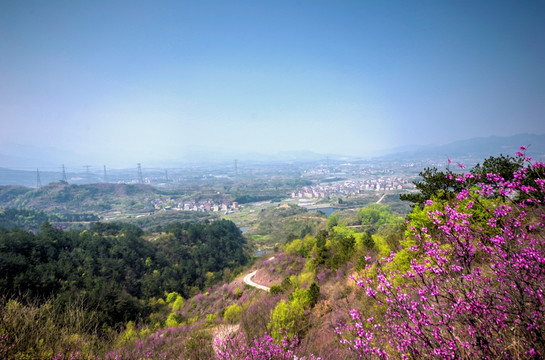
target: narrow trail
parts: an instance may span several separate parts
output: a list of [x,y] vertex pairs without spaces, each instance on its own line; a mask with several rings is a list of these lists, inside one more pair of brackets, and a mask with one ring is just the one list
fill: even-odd
[[[243,282],[248,285],[265,291],[270,292],[270,288],[266,286],[259,284],[256,283],[251,280],[254,277],[257,272],[257,270],[254,271],[248,274],[244,277]],[[268,260],[270,260],[274,259],[274,257],[272,257]]]
[[385,197],[386,195],[386,193],[384,193],[380,199],[376,201],[376,204],[380,204]]

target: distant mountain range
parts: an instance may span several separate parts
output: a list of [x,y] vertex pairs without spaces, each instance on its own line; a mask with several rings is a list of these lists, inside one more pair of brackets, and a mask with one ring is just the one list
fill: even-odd
[[[456,141],[447,144],[437,145],[407,145],[386,150],[382,155],[374,156],[371,160],[393,159],[402,160],[421,160],[429,158],[439,159],[448,157],[453,158],[474,159],[478,161],[492,156],[501,154],[514,156],[521,145],[527,146],[529,155],[535,158],[545,157],[545,135],[529,134],[519,134],[511,136],[500,136],[480,137]],[[230,156],[241,161],[248,161],[264,163],[271,162],[307,162],[331,160],[338,161],[357,160],[358,156],[349,156],[338,154],[326,154],[309,151],[285,151],[274,154],[246,153]],[[200,158],[206,158],[206,155],[201,154]]]
[[528,147],[527,154],[535,159],[545,159],[545,135],[529,134],[520,134],[506,137],[495,136],[473,138],[440,145],[419,146],[413,148],[409,147],[405,147],[398,149],[393,149],[386,155],[380,156],[375,159],[420,160],[428,158],[433,159],[447,158],[458,159],[472,159],[480,161],[491,156],[496,156],[501,154],[515,156],[516,151],[519,151],[519,147],[523,145]]
[[[382,155],[365,159],[372,161],[416,161],[428,159],[444,159],[448,157],[457,160],[471,160],[480,161],[490,156],[502,154],[514,156],[521,145],[527,146],[529,155],[536,159],[545,159],[545,135],[529,134],[520,134],[511,136],[496,136],[472,138],[441,145],[408,145],[384,151]],[[166,168],[178,168],[198,164],[202,166],[232,166],[234,159],[238,159],[240,166],[243,162],[260,164],[273,163],[285,163],[290,164],[306,162],[345,161],[354,161],[362,158],[354,156],[346,156],[338,154],[326,154],[309,151],[285,151],[274,154],[254,153],[234,153],[220,152],[209,153],[196,151],[184,154],[184,160],[176,161],[159,160],[153,163],[145,163],[145,167]],[[28,171],[45,170],[44,176],[48,177],[47,171],[52,172],[58,181],[58,173],[64,164],[76,163],[72,156],[56,149],[46,148],[28,147],[17,145],[8,150],[0,148],[0,179],[0,184],[11,183],[4,177],[17,177],[21,174],[13,174],[6,169],[23,169]],[[84,172],[84,166],[71,164],[71,171]],[[70,163],[66,158],[73,159]],[[96,165],[92,170],[97,171]],[[60,160],[64,157],[66,161]],[[99,170],[103,169],[101,164]]]

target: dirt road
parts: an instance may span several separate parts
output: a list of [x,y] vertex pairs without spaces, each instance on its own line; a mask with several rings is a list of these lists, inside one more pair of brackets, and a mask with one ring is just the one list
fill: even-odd
[[[266,286],[262,285],[256,283],[251,280],[255,275],[257,272],[257,270],[256,270],[251,273],[248,274],[244,277],[243,282],[248,285],[265,291],[270,292],[270,288]],[[270,258],[267,260],[270,261],[274,259],[274,256]]]
[[269,292],[270,290],[270,288],[256,283],[251,280],[253,276],[257,273],[257,270],[256,270],[251,273],[247,274],[242,281],[250,286]]
[[387,193],[383,194],[381,198],[376,202],[376,204],[380,204],[386,195],[386,194]]

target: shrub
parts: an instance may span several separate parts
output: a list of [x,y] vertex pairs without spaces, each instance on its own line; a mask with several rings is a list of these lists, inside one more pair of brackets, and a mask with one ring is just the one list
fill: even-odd
[[200,331],[198,331],[188,337],[184,344],[184,354],[186,359],[199,360],[209,360],[214,358],[214,350],[211,343],[212,341],[211,336],[207,333]]
[[180,322],[178,321],[180,320],[179,315],[178,315],[175,313],[170,313],[166,321],[165,322],[165,326],[168,328],[176,327],[178,326]]
[[176,300],[179,296],[180,295],[176,292],[171,292],[170,294],[169,292],[166,298],[166,302],[169,303],[170,303]]
[[311,308],[312,307],[317,303],[320,293],[320,288],[314,281],[310,286],[308,290],[308,295]]
[[231,305],[226,308],[223,316],[224,320],[228,322],[233,324],[239,322],[241,313],[242,313],[242,307],[238,305],[234,304],[232,305]]
[[290,301],[288,302],[281,300],[271,312],[270,322],[269,322],[268,327],[273,338],[280,340],[285,336],[292,337],[302,335],[307,326],[308,319],[305,315],[305,310],[309,305],[309,298],[306,290],[302,289],[290,294]]
[[254,300],[242,311],[240,324],[243,331],[247,338],[250,339],[257,338],[263,335],[268,329],[268,324],[270,320],[270,315],[275,306],[281,300],[281,295],[275,295],[269,296],[266,294],[262,294],[262,296]]
[[172,309],[175,311],[179,311],[182,310],[185,304],[185,301],[183,297],[182,296],[178,296],[175,300],[172,305]]
[[217,317],[217,314],[208,314],[206,317],[206,322],[211,324],[212,323],[214,322]]
[[297,337],[290,339],[286,337],[279,343],[274,340],[270,335],[265,334],[261,337],[257,338],[249,345],[244,336],[240,333],[235,336],[225,340],[217,338],[214,341],[216,349],[216,356],[221,360],[244,360],[248,359],[257,360],[286,360],[290,359],[309,360],[320,360],[313,355],[306,357],[298,357],[299,349],[299,342]]

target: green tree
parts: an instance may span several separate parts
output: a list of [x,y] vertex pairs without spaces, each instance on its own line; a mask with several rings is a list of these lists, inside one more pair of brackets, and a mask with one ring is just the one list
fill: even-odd
[[523,167],[523,160],[521,157],[517,158],[510,156],[505,156],[501,154],[498,157],[492,156],[488,158],[484,161],[482,165],[478,164],[470,171],[473,175],[480,174],[482,181],[489,183],[493,183],[487,179],[486,174],[498,174],[506,180],[513,180],[513,174],[517,171]]
[[232,304],[225,309],[223,317],[225,321],[226,321],[232,324],[239,322],[242,311],[242,307],[236,304]]
[[284,300],[280,301],[271,312],[271,318],[268,326],[271,336],[276,339],[279,340],[283,339],[285,335],[291,338],[296,335],[300,336],[304,329],[304,325],[305,321],[304,312],[306,304],[309,301],[305,291],[305,297],[297,296],[292,300],[288,302]]
[[339,222],[339,216],[337,212],[334,212],[334,213],[330,215],[327,221],[327,229],[330,230],[335,226],[337,226]]
[[[460,175],[453,173],[449,168],[446,172],[440,171],[436,168],[427,168],[419,174],[423,180],[413,182],[420,193],[416,194],[401,194],[399,199],[421,205],[425,201],[433,197],[439,200],[444,200],[449,201],[453,200],[455,195],[463,189],[464,185],[455,179]],[[482,165],[478,164],[469,172],[474,175],[481,174],[481,181],[491,184],[494,183],[487,179],[486,174],[498,174],[506,180],[513,180],[513,173],[523,167],[523,157],[516,158],[509,156],[499,155],[501,156],[492,156],[485,160]]]
[[365,248],[369,250],[374,248],[375,244],[371,234],[368,232],[364,232],[363,235],[362,240],[362,244],[363,244]]
[[180,315],[179,315],[175,313],[170,313],[166,321],[165,322],[165,326],[169,328],[176,327],[180,324]]
[[308,295],[310,303],[310,306],[313,307],[315,306],[318,300],[320,293],[320,287],[314,282],[313,281],[308,290]]
[[182,296],[178,296],[174,302],[173,301],[172,308],[174,310],[181,311],[184,306],[185,302],[184,298]]
[[427,168],[420,172],[419,174],[422,180],[413,182],[420,193],[416,194],[401,194],[400,199],[404,201],[408,201],[414,204],[423,204],[423,202],[430,199],[434,196],[442,200],[450,200],[454,198],[455,194],[462,190],[463,185],[459,182],[456,181],[455,177],[449,177],[447,172],[440,171],[436,168]]
[[357,216],[358,220],[362,226],[369,232],[373,234],[377,231],[382,227],[387,224],[394,221],[397,217],[391,211],[390,207],[383,205],[376,204],[372,204],[368,206],[359,210]]

